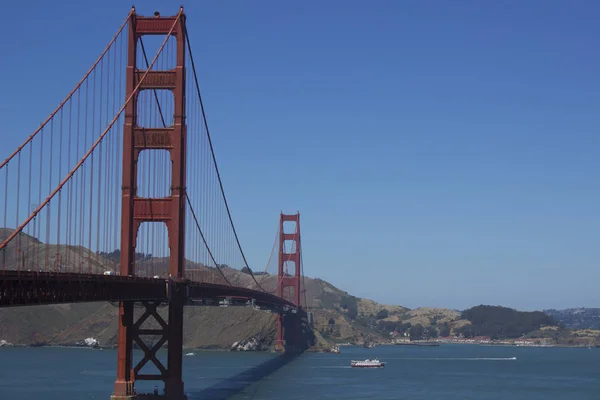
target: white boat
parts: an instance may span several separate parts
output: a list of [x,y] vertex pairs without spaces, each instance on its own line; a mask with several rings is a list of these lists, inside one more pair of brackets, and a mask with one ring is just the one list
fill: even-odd
[[382,368],[385,366],[385,362],[382,362],[377,359],[367,359],[363,361],[351,360],[351,367],[354,368]]

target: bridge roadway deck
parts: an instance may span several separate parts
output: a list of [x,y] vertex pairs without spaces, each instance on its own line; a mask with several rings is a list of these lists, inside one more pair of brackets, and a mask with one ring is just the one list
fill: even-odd
[[137,301],[158,300],[169,301],[169,292],[175,285],[180,288],[184,286],[189,304],[205,304],[227,298],[231,299],[239,304],[254,299],[256,306],[274,311],[280,311],[285,307],[293,310],[297,308],[293,303],[266,292],[241,287],[197,282],[186,280],[170,280],[128,276],[22,271],[0,271],[0,307],[26,306],[71,303],[110,301],[123,301],[130,300]]

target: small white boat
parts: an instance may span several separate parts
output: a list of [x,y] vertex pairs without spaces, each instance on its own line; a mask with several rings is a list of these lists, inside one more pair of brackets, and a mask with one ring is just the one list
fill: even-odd
[[385,366],[385,362],[382,362],[377,359],[367,359],[363,361],[351,360],[351,367],[354,368],[382,368]]

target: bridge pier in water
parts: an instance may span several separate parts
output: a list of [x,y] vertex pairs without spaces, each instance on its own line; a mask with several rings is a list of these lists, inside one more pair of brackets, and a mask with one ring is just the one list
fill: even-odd
[[[122,302],[119,308],[119,338],[117,376],[111,400],[141,400],[149,396],[156,400],[162,397],[168,399],[186,399],[182,377],[183,341],[183,308],[185,303],[184,288],[180,286],[167,306],[169,315],[166,322],[158,313],[157,308],[160,302],[139,302],[144,308],[144,312],[138,319],[134,319],[134,301]],[[160,389],[161,397],[153,394],[138,394],[134,386],[136,380],[164,381],[164,391]],[[165,343],[169,345],[166,366],[156,357],[156,353]],[[156,375],[140,373],[141,369],[148,363],[154,364],[160,373]],[[162,327],[159,329],[142,329],[142,324],[151,317]],[[134,365],[133,354],[133,347],[135,343],[143,353],[142,359]],[[158,336],[159,340],[152,344],[146,343],[144,337],[149,335]]]
[[311,344],[314,339],[312,332],[308,327],[308,323],[307,314],[300,308],[296,314],[279,314],[278,319],[278,335],[276,347],[276,351],[288,353],[299,353],[305,351]]

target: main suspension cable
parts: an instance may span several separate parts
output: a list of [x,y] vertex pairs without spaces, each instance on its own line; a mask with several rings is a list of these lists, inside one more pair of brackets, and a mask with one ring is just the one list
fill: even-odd
[[198,96],[205,128],[214,166],[219,184],[220,189],[226,210],[238,248],[240,252],[245,266],[250,272],[250,274],[255,283],[262,291],[267,292],[257,281],[248,263],[241,246],[237,232],[235,228],[228,203],[226,198],[222,181],[218,167],[214,150],[207,122],[205,111],[202,100],[200,89],[190,42],[186,27],[184,27],[184,32],[186,40],[188,52],[189,52],[195,83],[197,94]]

